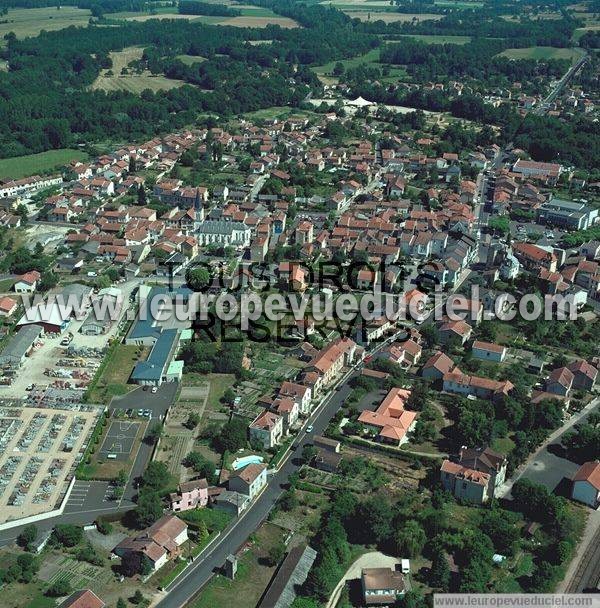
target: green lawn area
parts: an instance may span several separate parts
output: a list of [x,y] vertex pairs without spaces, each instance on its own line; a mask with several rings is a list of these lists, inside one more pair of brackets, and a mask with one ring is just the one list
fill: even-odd
[[[442,35],[438,36],[434,35],[404,35],[401,37],[409,37],[418,40],[427,44],[459,44],[461,45],[469,43],[471,40],[471,36],[454,36],[450,35],[446,36]],[[392,42],[397,42],[395,41],[389,41]]]
[[515,446],[514,442],[510,438],[506,437],[507,438],[497,438],[493,440],[491,448],[504,455],[508,455],[512,451]]
[[72,149],[57,149],[35,154],[17,157],[2,159],[0,161],[0,178],[14,178],[16,179],[49,171],[60,168],[73,160],[84,160],[89,157],[85,152]]
[[177,55],[179,56],[175,57],[187,65],[192,65],[196,63],[201,63],[207,60],[206,59],[206,58],[200,56],[186,55]]
[[[341,60],[340,62],[346,70],[363,65],[368,65],[382,69],[386,67],[389,68],[389,74],[380,80],[387,81],[401,79],[407,76],[406,72],[403,68],[395,66],[389,66],[380,62],[380,49],[373,49],[367,53],[352,58]],[[332,62],[311,68],[319,77],[327,77],[331,76],[337,61]]]
[[583,55],[583,50],[572,48],[560,48],[540,46],[532,47],[514,49],[508,49],[499,54],[512,59],[531,59],[538,60],[561,59],[569,60],[573,63]]
[[11,290],[14,283],[14,279],[3,279],[5,280],[0,280],[0,293],[2,293],[7,292]]
[[104,361],[102,366],[99,371],[99,375],[95,383],[91,388],[88,395],[88,401],[92,403],[107,403],[115,396],[124,394],[135,388],[136,386],[127,384],[129,378],[137,361],[144,359],[148,353],[148,348],[132,345],[118,344],[110,351]]

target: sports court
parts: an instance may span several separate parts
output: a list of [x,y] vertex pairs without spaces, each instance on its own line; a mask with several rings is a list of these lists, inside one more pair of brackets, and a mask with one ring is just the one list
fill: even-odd
[[101,448],[100,453],[101,457],[113,460],[127,460],[132,450],[133,446],[141,422],[121,421],[114,421],[113,419],[109,428]]

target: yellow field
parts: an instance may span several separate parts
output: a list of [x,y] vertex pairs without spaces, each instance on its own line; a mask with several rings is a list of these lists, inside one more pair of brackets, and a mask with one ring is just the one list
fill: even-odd
[[5,45],[4,36],[10,32],[14,32],[17,38],[21,38],[37,36],[41,30],[53,31],[63,29],[73,25],[82,27],[87,25],[91,14],[89,10],[70,7],[62,7],[58,10],[55,6],[46,8],[20,9],[9,9],[8,13],[0,18],[0,44]]
[[[103,70],[96,80],[92,85],[92,90],[117,91],[126,91],[137,94],[146,89],[154,91],[167,90],[184,85],[183,81],[169,79],[163,76],[154,76],[150,72],[146,71],[140,74],[135,73],[121,74],[122,69],[127,67],[132,62],[138,60],[142,57],[143,49],[138,47],[130,47],[118,52],[114,52],[110,53],[113,64],[112,70]],[[109,72],[113,72],[111,76]]]

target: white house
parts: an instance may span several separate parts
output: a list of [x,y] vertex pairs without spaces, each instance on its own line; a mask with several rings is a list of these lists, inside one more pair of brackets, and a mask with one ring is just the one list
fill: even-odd
[[238,471],[228,480],[228,490],[238,492],[241,494],[249,496],[250,500],[254,499],[261,491],[267,483],[267,465],[263,464],[250,464]]
[[572,499],[585,504],[596,510],[600,505],[600,460],[585,462],[573,477],[572,493],[571,495]]
[[265,410],[265,411],[258,415],[256,419],[249,424],[249,438],[251,442],[256,441],[261,442],[265,449],[271,448],[279,444],[283,435],[283,418],[277,414]]

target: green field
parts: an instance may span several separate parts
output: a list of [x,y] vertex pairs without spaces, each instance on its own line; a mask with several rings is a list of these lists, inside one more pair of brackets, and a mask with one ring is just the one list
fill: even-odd
[[[450,35],[446,36],[442,35],[438,36],[434,35],[402,35],[402,37],[408,37],[413,38],[422,42],[429,44],[459,44],[461,45],[469,43],[471,41],[471,37],[467,36],[454,36]],[[389,40],[390,44],[391,43],[396,41]]]
[[89,10],[70,7],[62,7],[58,10],[55,6],[46,8],[18,9],[9,9],[8,13],[0,18],[0,44],[5,45],[4,36],[10,32],[14,32],[17,38],[22,38],[36,36],[43,30],[51,31],[63,29],[72,25],[79,26],[87,26],[91,14]]
[[552,47],[539,46],[535,47],[531,47],[515,49],[507,49],[499,55],[513,59],[532,59],[536,60],[563,59],[574,62],[580,58],[583,53],[580,49],[570,48],[558,48]]
[[187,65],[192,65],[196,63],[201,63],[207,60],[206,59],[206,58],[200,56],[184,55],[178,55],[176,58],[180,60],[182,62]]
[[[380,80],[387,82],[406,78],[407,75],[405,69],[395,66],[387,66],[379,61],[380,57],[380,53],[379,49],[373,49],[366,54],[340,61],[346,70],[352,68],[362,65],[368,65],[380,68],[389,67],[389,74]],[[311,68],[322,79],[330,78],[337,61],[333,61],[322,65]],[[335,81],[335,78],[330,79]]]
[[71,149],[57,149],[31,155],[4,159],[0,159],[0,179],[12,178],[16,179],[49,171],[60,168],[73,160],[85,160],[89,156],[84,152]]

